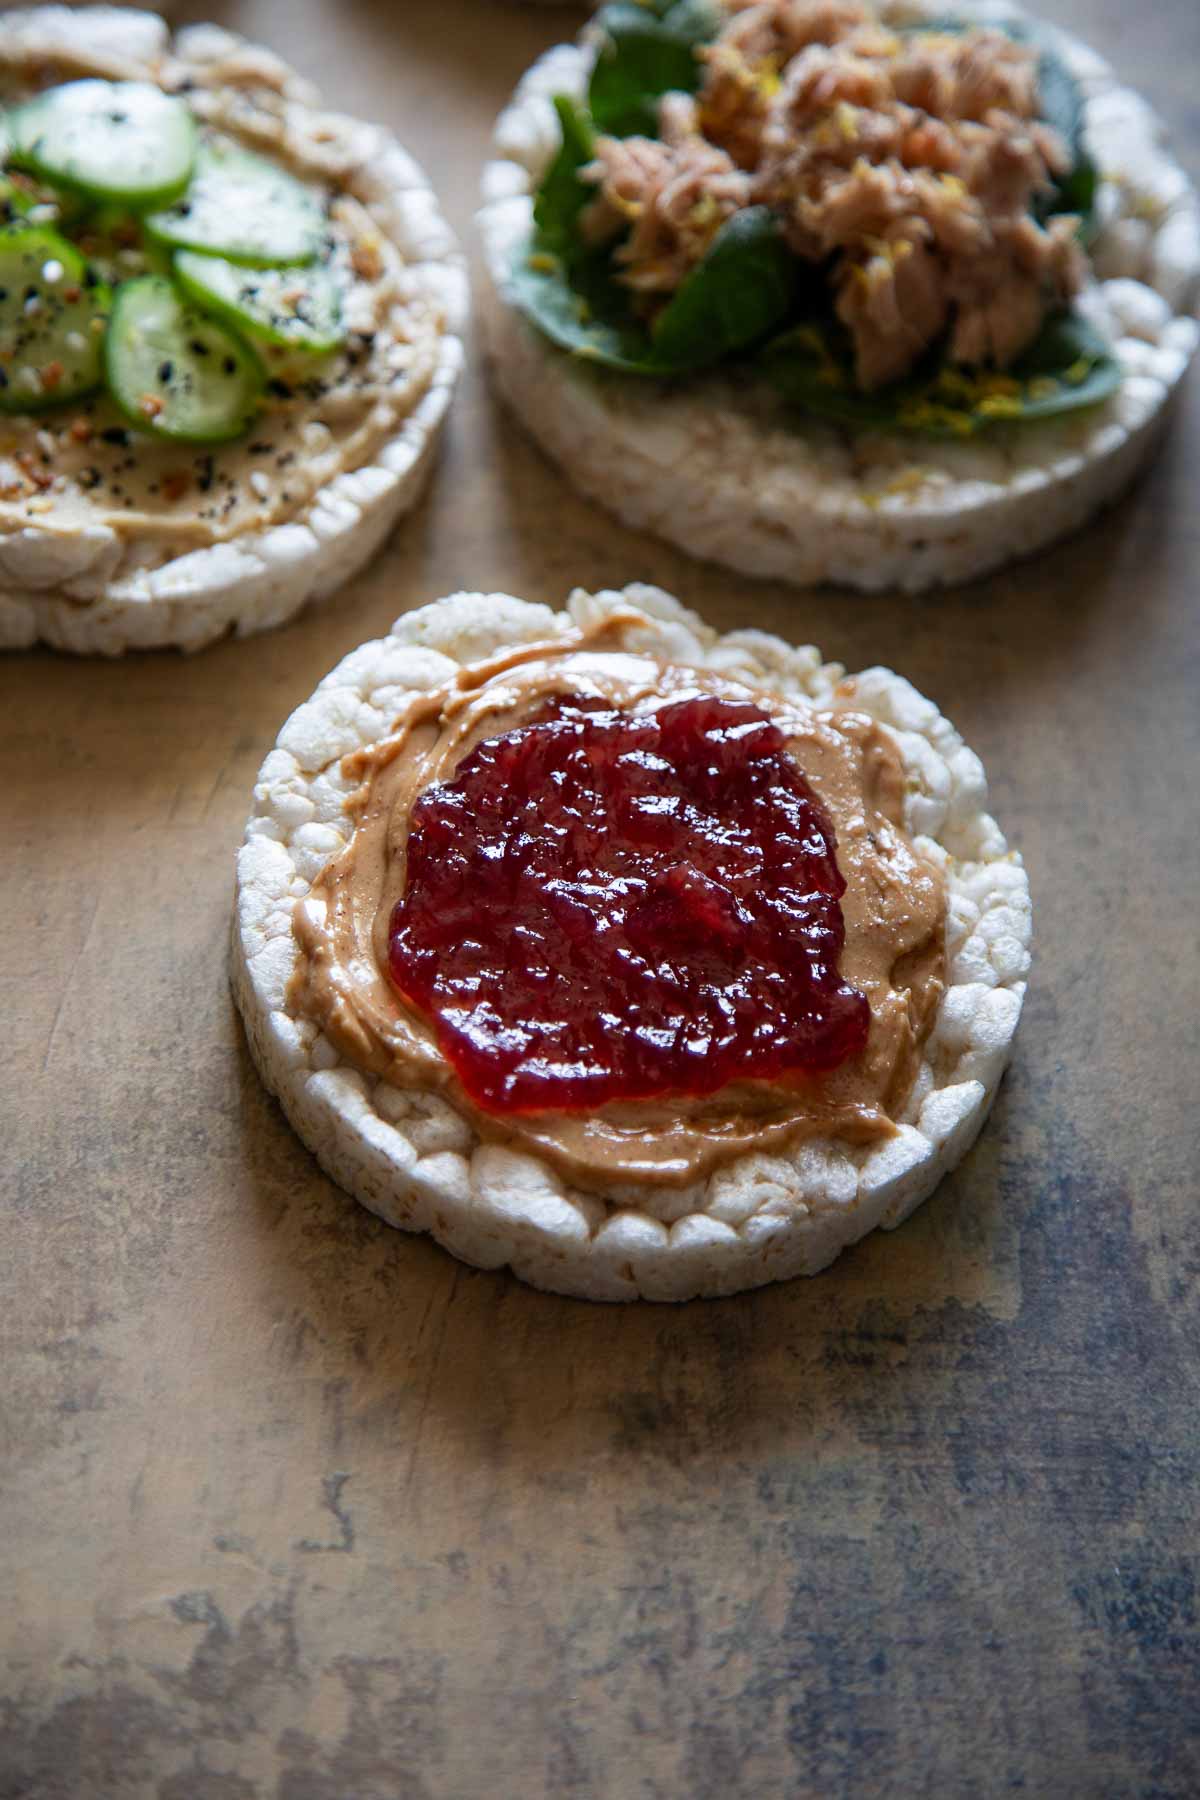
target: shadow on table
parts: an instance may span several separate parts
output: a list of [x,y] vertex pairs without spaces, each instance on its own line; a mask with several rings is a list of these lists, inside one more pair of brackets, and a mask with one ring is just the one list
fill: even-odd
[[925,1404],[929,1370],[960,1355],[964,1345],[1014,1319],[1020,1308],[1019,1237],[1009,1099],[1003,1090],[981,1144],[904,1228],[868,1238],[821,1275],[722,1300],[664,1304],[598,1304],[539,1293],[504,1272],[472,1271],[432,1243],[386,1227],[324,1177],[256,1079],[243,1045],[243,1136],[254,1220],[246,1252],[264,1260],[290,1369],[334,1397],[330,1453],[347,1469],[389,1440],[399,1469],[415,1479],[422,1435],[451,1439],[470,1463],[516,1460],[525,1468],[580,1472],[597,1452],[687,1466],[703,1454],[769,1457],[773,1445],[838,1441],[885,1397],[888,1408]]

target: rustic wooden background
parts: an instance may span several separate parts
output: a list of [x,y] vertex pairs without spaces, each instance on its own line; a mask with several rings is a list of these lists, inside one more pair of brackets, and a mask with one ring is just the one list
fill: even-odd
[[[619,528],[576,497],[496,409],[474,361],[430,498],[354,591],[288,630],[186,659],[157,654],[110,665],[37,653],[0,666],[5,1197],[0,1257],[0,1800],[444,1800],[448,1797],[1076,1796],[1180,1800],[1200,1794],[1196,1229],[1198,956],[1197,466],[1200,396],[1195,380],[1161,461],[1128,500],[1076,541],[955,596],[863,599],[737,581]],[[846,661],[893,663],[938,701],[987,760],[998,815],[1027,856],[1036,902],[1037,966],[1013,1067],[979,1148],[904,1230],[863,1244],[823,1277],[721,1303],[609,1309],[542,1296],[382,1227],[321,1176],[254,1078],[224,980],[231,861],[255,771],[285,715],[343,653],[408,607],[464,585],[545,598],[633,576],[661,580],[724,627],[755,621]],[[215,0],[201,7],[288,54],[341,106],[390,121],[431,170],[465,238],[490,120],[521,69],[573,16],[486,0]],[[1200,157],[1197,0],[1053,0],[1052,16],[1083,31],[1167,113],[1194,174]]]

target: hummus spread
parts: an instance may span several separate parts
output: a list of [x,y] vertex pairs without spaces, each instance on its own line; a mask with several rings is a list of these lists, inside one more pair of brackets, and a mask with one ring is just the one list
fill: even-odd
[[[348,757],[343,768],[362,783],[347,804],[354,830],[296,907],[293,928],[301,951],[288,998],[291,1009],[315,1022],[347,1060],[399,1087],[438,1091],[471,1123],[481,1138],[542,1156],[575,1184],[612,1195],[623,1180],[685,1186],[725,1162],[754,1151],[778,1151],[814,1136],[867,1144],[892,1134],[911,1090],[944,984],[945,896],[941,873],[916,851],[903,830],[904,766],[894,739],[878,722],[842,703],[821,711],[704,671],[661,663],[601,641],[630,621],[617,613],[592,633],[577,631],[466,668],[441,690],[414,695],[387,738]],[[555,695],[595,696],[613,707],[642,711],[700,694],[752,699],[773,717],[836,830],[838,863],[847,883],[842,902],[846,931],[840,974],[868,998],[872,1019],[865,1049],[829,1073],[732,1082],[710,1096],[613,1102],[592,1110],[497,1115],[473,1104],[437,1045],[432,1023],[409,1008],[387,977],[389,920],[405,885],[405,844],[413,804],[427,786],[447,780],[476,743],[524,723]]]
[[[155,439],[132,428],[102,391],[50,411],[0,418],[0,536],[27,529],[70,537],[97,525],[115,531],[146,567],[238,536],[280,524],[301,513],[335,476],[366,465],[420,403],[434,375],[443,320],[407,273],[402,257],[360,202],[321,170],[318,142],[309,160],[300,134],[286,128],[282,96],[231,68],[225,85],[220,63],[213,63],[186,95],[201,126],[201,142],[216,148],[236,144],[274,161],[315,193],[327,220],[327,256],[343,280],[344,347],[318,359],[258,346],[269,381],[251,430],[237,441],[208,448]],[[147,272],[146,252],[116,218],[89,230],[65,225],[66,232],[110,283]],[[6,105],[78,75],[124,73],[65,55],[32,69],[8,46],[0,58],[0,98]],[[165,64],[160,83],[169,90],[179,87],[178,72]]]

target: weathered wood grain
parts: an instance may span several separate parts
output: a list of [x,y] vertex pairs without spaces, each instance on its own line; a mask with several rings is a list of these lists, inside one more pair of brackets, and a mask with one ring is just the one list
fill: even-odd
[[[576,498],[494,407],[476,366],[457,406],[434,492],[355,591],[285,632],[203,654],[90,664],[38,653],[0,664],[5,930],[0,940],[6,1200],[0,1269],[0,1800],[451,1800],[475,1795],[625,1797],[1025,1795],[1183,1800],[1200,1792],[1197,1401],[1198,615],[1200,392],[1194,384],[1161,461],[1128,501],[1076,541],[956,596],[864,599],[739,582],[621,529]],[[591,1307],[534,1293],[383,1228],[324,1180],[254,1079],[224,983],[231,863],[253,775],[285,714],[341,654],[406,608],[461,585],[560,600],[568,586],[640,578],[671,586],[723,628],[750,621],[818,644],[850,665],[891,662],[935,698],[987,760],[998,816],[1027,856],[1035,894],[1038,960],[1016,1058],[984,1140],[902,1232],[868,1241],[817,1281],[683,1309]],[[479,0],[403,5],[233,0],[218,13],[293,57],[343,106],[387,119],[431,168],[464,234],[492,112],[560,17]],[[1171,116],[1194,174],[1200,161],[1196,6],[1059,0],[1053,13],[1104,48]]]

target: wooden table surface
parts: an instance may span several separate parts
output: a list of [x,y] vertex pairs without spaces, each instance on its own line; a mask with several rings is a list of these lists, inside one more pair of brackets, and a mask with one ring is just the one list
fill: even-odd
[[[422,1800],[482,1796],[1094,1796],[1174,1800],[1200,1793],[1197,1254],[1197,592],[1200,387],[1194,379],[1161,460],[1128,500],[1059,550],[954,595],[866,599],[745,582],[623,530],[576,496],[494,405],[474,356],[430,496],[353,590],[289,629],[184,659],[164,653],[109,664],[34,653],[1,666],[5,1196],[0,1258],[0,1800]],[[460,587],[504,588],[539,600],[632,577],[661,581],[724,628],[755,622],[857,666],[892,663],[935,699],[986,759],[998,817],[1027,858],[1035,899],[1037,960],[1014,1061],[981,1144],[903,1231],[870,1239],[819,1279],[686,1308],[594,1306],[541,1295],[382,1226],[322,1177],[254,1076],[225,982],[231,867],[255,772],[284,717],[338,658],[405,609]],[[286,53],[342,107],[390,122],[431,171],[465,240],[490,120],[522,68],[574,15],[483,0],[235,0],[202,8]],[[1200,11],[1193,0],[1054,0],[1053,17],[1079,28],[1164,110],[1194,175],[1200,158]]]

